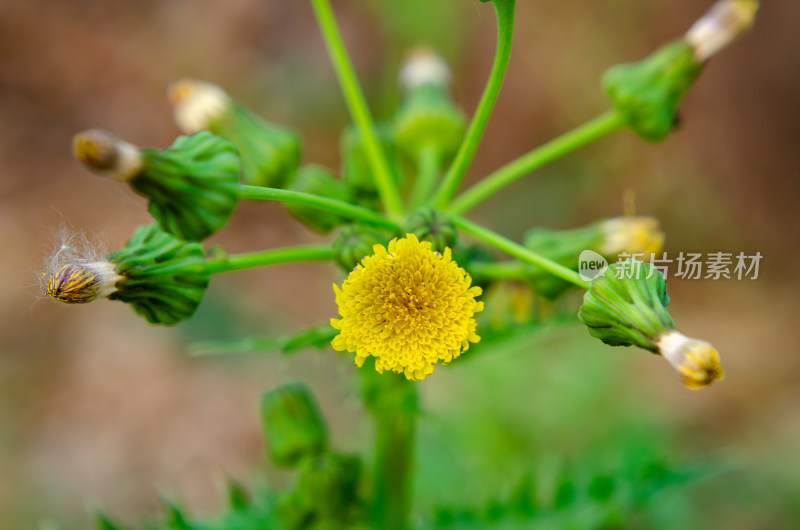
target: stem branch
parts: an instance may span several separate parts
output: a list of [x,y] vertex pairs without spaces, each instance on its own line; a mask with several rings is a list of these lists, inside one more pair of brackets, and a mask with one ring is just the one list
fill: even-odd
[[440,170],[440,155],[438,149],[432,146],[428,146],[421,151],[417,165],[417,177],[414,183],[409,201],[410,209],[415,209],[423,204],[429,199],[438,179]]
[[590,282],[583,280],[577,272],[538,254],[513,241],[502,236],[490,230],[459,216],[453,215],[451,218],[456,227],[490,245],[518,258],[523,261],[534,265],[552,274],[578,286],[587,289],[591,286]]
[[241,198],[271,200],[299,204],[309,206],[340,215],[349,219],[363,221],[371,224],[385,227],[396,231],[400,230],[399,226],[379,213],[369,209],[342,201],[312,194],[288,190],[255,186],[242,185],[240,193]]
[[494,0],[498,29],[496,54],[491,72],[482,96],[464,139],[451,166],[448,171],[435,199],[435,204],[439,209],[446,207],[449,202],[455,194],[474,156],[498,96],[504,78],[510,55],[512,41],[515,4],[515,0]]
[[373,122],[364,95],[345,47],[328,0],[311,0],[318,22],[350,113],[363,138],[366,154],[380,195],[387,212],[393,217],[400,217],[403,212],[399,191],[392,176],[392,170],[378,140]]
[[530,271],[528,265],[520,261],[486,262],[478,262],[469,263],[469,273],[474,278],[482,278],[502,280],[520,280],[530,276]]
[[220,256],[207,260],[207,267],[210,274],[214,274],[282,263],[304,261],[322,261],[334,259],[333,251],[330,245],[322,244],[313,244],[273,249],[248,253]]
[[561,156],[575,149],[621,128],[625,125],[625,119],[615,111],[609,111],[594,119],[554,139],[518,158],[497,170],[479,182],[455,199],[449,210],[451,213],[462,214],[501,189],[536,169]]

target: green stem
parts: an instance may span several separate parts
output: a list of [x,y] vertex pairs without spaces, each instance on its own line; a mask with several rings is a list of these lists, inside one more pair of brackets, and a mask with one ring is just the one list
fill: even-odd
[[587,289],[591,286],[590,282],[583,280],[577,272],[549,259],[529,250],[523,246],[492,231],[457,215],[452,215],[451,219],[456,227],[490,245],[518,258],[523,261],[534,265],[552,274],[578,286]]
[[330,342],[339,332],[326,323],[319,326],[296,333],[276,336],[254,337],[240,339],[209,341],[190,344],[190,353],[195,356],[202,356],[232,354],[247,354],[259,352],[280,351],[287,354],[310,347],[319,347]]
[[281,248],[233,255],[226,255],[208,259],[207,266],[209,273],[213,274],[282,263],[304,261],[324,261],[333,259],[334,255],[331,245],[321,244],[311,244],[298,246]]
[[256,186],[241,185],[240,198],[271,200],[304,205],[316,208],[343,216],[349,219],[362,221],[371,224],[385,227],[396,231],[400,230],[399,226],[379,213],[369,209],[342,201],[307,193],[281,189]]
[[417,385],[401,376],[390,374],[379,375],[374,372],[367,377],[376,381],[378,406],[371,408],[376,420],[375,461],[372,511],[374,527],[384,530],[406,530],[411,507],[412,473],[414,462],[417,407]]
[[456,198],[449,209],[451,213],[462,214],[501,189],[536,169],[565,154],[621,128],[625,125],[625,118],[615,111],[610,111],[552,140],[507,164],[480,181],[471,188]]
[[473,262],[468,265],[470,275],[474,278],[478,278],[506,280],[520,280],[530,276],[530,270],[528,265],[520,261],[506,261],[502,262]]
[[440,154],[438,149],[434,146],[429,146],[421,150],[417,165],[417,177],[413,187],[409,201],[410,209],[416,209],[429,199],[440,173]]
[[386,156],[377,137],[372,119],[363,93],[348,55],[328,0],[311,0],[321,30],[349,110],[363,138],[366,153],[378,190],[387,212],[393,217],[400,217],[403,212],[402,202]]
[[436,207],[442,209],[446,207],[456,192],[474,156],[498,96],[504,78],[510,55],[512,41],[515,6],[515,0],[494,0],[498,29],[496,54],[491,72],[484,91],[466,135],[446,176],[436,195],[435,202]]

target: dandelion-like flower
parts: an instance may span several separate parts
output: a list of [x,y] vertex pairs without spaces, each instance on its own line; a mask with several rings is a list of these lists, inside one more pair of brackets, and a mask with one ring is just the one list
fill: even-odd
[[472,286],[470,276],[452,260],[450,248],[446,248],[442,254],[432,251],[430,242],[421,242],[411,233],[404,238],[391,240],[387,247],[374,245],[374,255],[364,258],[339,287],[334,285],[341,319],[331,319],[332,326],[341,332],[332,341],[333,349],[354,352],[356,364],[361,367],[368,356],[374,356],[376,371],[391,370],[405,375],[408,380],[421,380],[431,373],[438,362],[448,363],[468,349],[470,342],[477,342],[481,339],[476,333],[475,313],[483,310],[484,303],[474,299],[482,293],[481,288]]

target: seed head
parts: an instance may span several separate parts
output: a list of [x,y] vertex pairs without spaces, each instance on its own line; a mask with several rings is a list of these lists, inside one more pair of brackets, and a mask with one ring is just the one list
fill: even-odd
[[58,301],[69,304],[87,303],[99,298],[106,298],[116,290],[115,284],[123,278],[116,273],[113,264],[105,261],[82,264],[73,263],[64,265],[55,273],[49,276],[46,286],[45,294]]

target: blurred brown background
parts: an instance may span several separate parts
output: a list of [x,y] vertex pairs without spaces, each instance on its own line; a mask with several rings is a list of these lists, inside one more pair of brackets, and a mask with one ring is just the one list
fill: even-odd
[[[100,506],[129,522],[156,509],[158,493],[175,494],[195,509],[212,510],[218,506],[218,487],[227,474],[248,481],[264,466],[256,406],[260,392],[292,377],[310,381],[331,421],[336,445],[353,450],[365,447],[368,431],[351,386],[352,359],[326,352],[285,358],[269,355],[232,359],[189,358],[185,345],[194,340],[264,334],[316,324],[336,313],[330,285],[338,276],[328,265],[283,266],[216,277],[196,320],[171,329],[151,328],[122,304],[103,301],[73,308],[38,299],[38,274],[61,225],[101,236],[110,251],[121,246],[138,224],[149,222],[144,201],[117,183],[91,175],[70,158],[71,136],[84,128],[101,127],[139,145],[167,147],[177,134],[165,95],[167,84],[185,75],[215,82],[269,119],[298,129],[305,139],[304,159],[338,168],[338,133],[349,119],[308,3],[266,0],[136,2],[5,0],[0,2],[0,234],[2,242],[0,320],[0,528],[32,528],[49,518],[73,529],[88,525],[87,506]],[[800,71],[799,2],[766,2],[754,32],[712,60],[683,105],[681,129],[661,145],[645,145],[626,130],[547,167],[478,208],[471,216],[517,239],[531,226],[570,227],[623,212],[623,192],[634,190],[638,213],[659,217],[667,233],[667,251],[759,251],[764,255],[758,281],[671,281],[672,314],[685,333],[711,340],[722,353],[727,380],[701,393],[686,392],[657,358],[598,347],[578,325],[569,334],[594,362],[622,359],[614,386],[645,415],[658,414],[689,448],[719,452],[756,471],[753,488],[800,488],[800,392],[795,300],[798,290],[800,163],[798,140]],[[608,106],[598,88],[601,74],[611,64],[638,59],[686,30],[711,2],[611,0],[519,1],[513,54],[505,85],[469,178],[475,179],[550,138],[602,112]],[[405,49],[423,40],[435,45],[450,59],[455,71],[455,97],[469,112],[475,107],[492,61],[495,32],[491,7],[472,0],[340,1],[333,4],[377,117],[388,117],[397,100],[396,71]],[[315,239],[275,204],[247,203],[212,241],[235,253]],[[776,499],[774,505],[732,506],[716,520],[731,527],[790,526],[791,512]],[[455,375],[425,381],[424,392],[434,397],[464,391]],[[557,345],[524,352],[524,356],[548,356]],[[580,356],[571,376],[581,378]]]

